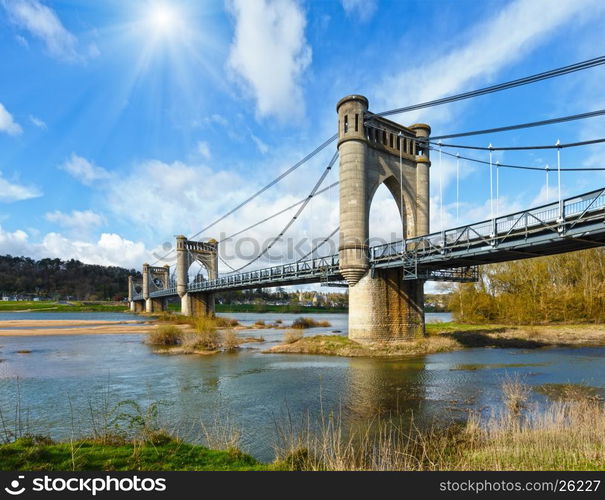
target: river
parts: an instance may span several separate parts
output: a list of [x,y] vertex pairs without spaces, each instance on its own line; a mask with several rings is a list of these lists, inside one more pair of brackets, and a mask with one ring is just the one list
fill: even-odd
[[[301,355],[262,354],[262,350],[280,341],[283,331],[269,329],[242,333],[265,337],[265,344],[248,344],[237,353],[208,356],[155,354],[144,342],[144,334],[0,337],[0,408],[5,422],[12,422],[18,413],[23,428],[57,438],[67,438],[74,432],[87,432],[91,429],[90,406],[98,410],[124,400],[135,401],[144,408],[158,402],[161,423],[185,438],[195,440],[201,436],[201,422],[211,425],[218,418],[223,422],[229,420],[242,431],[241,448],[262,460],[272,460],[276,422],[284,422],[287,415],[299,423],[309,414],[312,418],[335,411],[349,423],[392,413],[408,415],[412,413],[420,424],[464,420],[469,411],[492,411],[501,405],[501,384],[505,376],[517,375],[532,386],[550,383],[584,383],[605,390],[605,348],[495,349],[476,348],[398,360],[347,358]],[[87,313],[30,313],[1,313],[0,319],[83,319],[116,320],[133,319],[132,315]],[[287,324],[299,315],[279,314],[234,313],[225,315],[236,318],[243,324],[281,319]],[[330,321],[333,329],[346,334],[347,314],[317,314],[307,316]],[[448,315],[427,314],[428,321],[450,320]],[[326,328],[306,330],[305,335],[324,333]]]

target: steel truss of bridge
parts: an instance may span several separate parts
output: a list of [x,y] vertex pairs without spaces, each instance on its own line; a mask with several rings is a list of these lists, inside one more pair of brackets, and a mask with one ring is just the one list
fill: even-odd
[[[515,213],[406,240],[370,247],[369,256],[371,270],[402,267],[404,280],[416,279],[450,281],[476,281],[478,265],[556,254],[605,245],[605,188]],[[221,276],[217,279],[188,284],[187,292],[209,292],[314,283],[343,283],[343,278],[340,273],[338,254],[246,272]],[[152,298],[166,297],[177,295],[175,286],[149,293]],[[136,295],[132,300],[143,300],[142,295]]]

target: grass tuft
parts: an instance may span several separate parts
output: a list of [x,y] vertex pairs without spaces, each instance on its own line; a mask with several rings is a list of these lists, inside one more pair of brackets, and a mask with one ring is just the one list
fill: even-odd
[[301,331],[297,330],[286,330],[284,333],[283,340],[283,344],[291,344],[296,342],[303,338],[303,334]]
[[171,346],[181,345],[183,338],[183,331],[176,326],[172,325],[161,325],[149,333],[147,339],[147,343],[152,345]]
[[237,349],[240,343],[236,335],[233,330],[227,330],[223,332],[221,342],[223,350],[228,351],[233,351]]
[[328,321],[318,321],[312,318],[306,317],[300,317],[295,319],[290,328],[299,329],[305,329],[317,327],[330,327],[331,323]]

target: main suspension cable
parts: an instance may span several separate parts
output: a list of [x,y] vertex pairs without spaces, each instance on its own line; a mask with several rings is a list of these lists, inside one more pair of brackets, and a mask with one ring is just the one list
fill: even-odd
[[[218,243],[220,244],[233,238],[258,226],[280,215],[305,202],[309,197],[303,199],[261,220],[245,228],[222,239]],[[340,181],[337,181],[318,191],[313,195],[311,197],[320,195],[325,192],[338,185]]]
[[338,152],[336,152],[332,158],[310,193],[303,203],[292,218],[286,225],[278,235],[274,237],[268,245],[254,258],[242,266],[236,269],[234,272],[238,272],[244,269],[264,256],[295,222],[311,200],[316,194],[319,188],[331,170],[338,157]]
[[304,260],[315,252],[331,239],[339,230],[341,226],[337,226],[335,230],[334,230],[323,240],[319,243],[314,246],[309,252],[304,255],[299,259],[295,262],[300,262]]
[[605,109],[594,111],[545,120],[512,125],[480,130],[449,134],[437,136],[432,136],[430,140],[438,140],[463,137],[510,131],[515,130],[542,126],[589,118],[605,115]]
[[506,82],[467,92],[408,106],[389,110],[376,114],[380,116],[388,116],[417,110],[458,101],[467,99],[533,83],[544,80],[591,68],[605,64],[605,55],[595,58],[536,74]]
[[[337,139],[337,133],[325,141],[304,157],[266,185],[257,191],[235,207],[227,212],[199,231],[188,238],[190,240],[195,238],[242,208],[263,193],[300,167],[320,152]],[[161,261],[170,255],[175,249],[171,249],[167,254],[156,260],[153,265]]]
[[326,147],[337,139],[337,133],[325,141],[306,156],[300,160],[268,184],[259,190],[235,207],[219,218],[190,237],[189,239],[195,238],[201,234],[214,226],[243,207],[254,199],[297,169],[320,152]]
[[[605,55],[595,58],[510,81],[466,92],[405,107],[396,108],[375,114],[384,117],[468,99],[556,77],[591,68],[605,64]],[[337,133],[321,144],[314,150],[279,176],[232,209],[193,235],[189,239],[195,238],[245,206],[254,199],[298,168],[338,138]],[[571,147],[579,145],[595,144],[599,142],[605,142],[605,139],[558,146],[560,148]],[[537,149],[549,149],[549,147],[536,147],[532,148],[494,148],[494,150]],[[168,253],[155,261],[154,265],[168,257],[175,249],[171,249]],[[442,146],[457,147],[464,147],[444,144]]]

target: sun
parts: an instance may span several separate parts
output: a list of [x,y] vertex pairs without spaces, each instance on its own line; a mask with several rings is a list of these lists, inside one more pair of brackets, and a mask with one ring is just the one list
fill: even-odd
[[147,20],[148,24],[156,36],[169,36],[175,34],[178,30],[181,20],[179,12],[173,7],[167,4],[161,3],[157,3],[151,7]]

